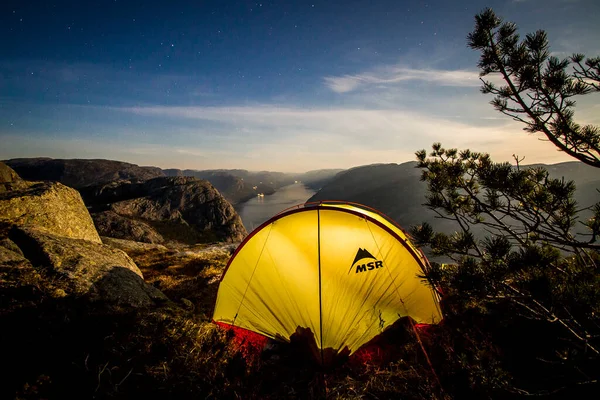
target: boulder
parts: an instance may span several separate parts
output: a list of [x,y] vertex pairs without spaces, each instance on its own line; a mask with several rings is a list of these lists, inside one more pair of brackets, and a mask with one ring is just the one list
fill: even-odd
[[33,226],[45,229],[53,234],[70,238],[87,240],[98,243],[102,243],[95,228],[91,217],[83,202],[79,193],[75,190],[58,183],[46,182],[22,182],[21,186],[12,190],[0,193],[0,226]]
[[204,242],[221,241],[238,242],[247,234],[240,218],[231,205],[209,182],[191,177],[165,177],[152,179],[137,184],[127,181],[114,182],[88,188],[83,192],[87,202],[98,215],[94,217],[98,228],[102,235],[123,239],[153,243],[160,243],[164,241],[180,242],[190,244]]
[[148,194],[146,196],[114,203],[110,206],[111,210],[121,215],[132,217],[138,217],[148,221],[168,221],[171,228],[178,226],[184,236],[194,231],[197,235],[196,241],[202,241],[220,240],[233,242],[242,240],[247,233],[239,216],[229,202],[227,202],[209,182],[189,177],[153,178],[143,184]]
[[108,204],[145,195],[142,182],[138,182],[127,180],[119,180],[111,182],[88,186],[80,189],[79,190],[86,205],[94,209],[103,208]]
[[103,236],[101,236],[102,242],[110,247],[122,250],[128,254],[135,253],[141,253],[153,251],[162,251],[167,252],[168,248],[163,245],[159,244],[153,244],[133,241],[124,239],[120,239]]
[[106,211],[92,214],[93,221],[100,236],[106,236],[110,235],[114,238],[130,240],[137,242],[156,244],[164,242],[164,238],[149,225],[141,221],[134,219],[122,216],[112,211]]
[[[0,242],[0,315],[20,307],[29,306],[34,302],[40,293],[40,286],[43,285],[41,276],[23,255],[18,247],[7,239]],[[2,246],[10,243],[10,248]]]
[[[168,300],[159,290],[144,282],[142,273],[130,257],[124,252],[96,242],[55,235],[45,230],[29,227],[15,227],[10,231],[9,238],[19,247],[30,264],[37,270],[42,272],[67,295],[86,298],[91,301],[107,303],[112,305],[141,307],[150,306]],[[20,257],[9,253],[5,258],[12,262],[9,257]]]
[[[7,250],[9,250],[23,256],[23,254],[19,247],[11,240],[6,237],[4,237],[0,239],[0,247],[2,247]],[[0,259],[1,263],[2,259]]]
[[0,245],[0,291],[4,291],[8,287],[13,287],[23,283],[27,279],[23,279],[23,273],[30,273],[35,272],[29,262],[20,251],[15,251],[14,249],[10,249]]
[[18,181],[21,181],[21,179],[15,171],[4,163],[0,162],[0,183],[10,183]]
[[0,161],[0,193],[6,192],[15,189],[17,189],[23,186],[24,182],[15,171],[5,164]]

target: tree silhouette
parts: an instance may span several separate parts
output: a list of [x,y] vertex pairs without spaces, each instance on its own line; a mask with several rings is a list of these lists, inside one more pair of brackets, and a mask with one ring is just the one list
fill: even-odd
[[[457,229],[453,234],[438,233],[427,223],[412,228],[412,235],[419,245],[428,246],[434,255],[443,255],[454,260],[453,264],[433,264],[426,277],[443,292],[446,316],[462,330],[460,334],[475,330],[485,330],[498,341],[493,344],[502,348],[497,352],[512,360],[513,370],[518,370],[527,389],[510,386],[504,388],[518,394],[552,394],[599,384],[600,373],[600,203],[582,210],[574,199],[575,187],[574,182],[551,178],[544,168],[522,167],[516,157],[516,165],[493,162],[489,155],[468,150],[444,149],[440,143],[434,143],[431,152],[420,150],[416,154],[428,192],[425,205],[442,218],[454,221]],[[600,58],[586,59],[581,54],[562,60],[550,56],[546,34],[542,30],[528,36],[520,43],[515,24],[503,21],[488,9],[475,17],[475,30],[467,36],[469,47],[482,51],[479,65],[482,77],[498,72],[507,84],[499,87],[483,79],[482,93],[495,95],[492,105],[500,112],[524,123],[528,132],[541,132],[562,151],[593,167],[600,167],[600,136],[597,127],[577,125],[573,120],[574,96],[599,91]],[[497,339],[504,326],[520,327],[535,332],[535,342],[514,354],[520,343]],[[467,324],[454,322],[474,315],[479,316]],[[533,377],[543,369],[545,376]],[[581,218],[584,210],[591,218]],[[520,371],[518,365],[531,366]]]
[[482,93],[495,95],[492,104],[498,111],[524,123],[528,132],[541,132],[558,148],[573,157],[589,165],[600,167],[600,132],[598,127],[590,125],[581,126],[574,121],[574,97],[600,91],[600,57],[585,60],[585,55],[577,54],[562,60],[551,55],[546,33],[541,30],[527,36],[520,42],[515,23],[503,22],[490,8],[475,17],[476,23],[474,31],[468,35],[468,46],[481,52],[479,63],[480,75],[484,77],[493,74],[499,74],[506,84],[498,86],[482,78],[483,84]]

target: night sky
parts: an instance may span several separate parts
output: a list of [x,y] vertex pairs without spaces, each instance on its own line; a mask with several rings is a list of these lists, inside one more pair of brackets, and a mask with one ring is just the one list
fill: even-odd
[[[474,15],[489,6],[506,19],[516,22],[522,35],[541,28],[548,32],[553,52],[562,58],[578,51],[590,56],[600,55],[600,3],[596,0],[414,1],[171,1],[131,1],[119,0],[53,1],[3,0],[0,9],[0,158],[47,156],[57,158],[107,158],[167,168],[234,168],[300,171],[323,168],[345,168],[365,164],[414,160],[414,152],[439,140],[445,145],[490,152],[498,161],[510,161],[513,152],[531,163],[570,160],[547,143],[522,131],[522,126],[495,112],[488,103],[490,98],[480,93],[476,65],[479,54],[466,47],[466,36],[474,26]],[[579,100],[575,118],[581,122],[600,124],[598,95],[591,95]]]

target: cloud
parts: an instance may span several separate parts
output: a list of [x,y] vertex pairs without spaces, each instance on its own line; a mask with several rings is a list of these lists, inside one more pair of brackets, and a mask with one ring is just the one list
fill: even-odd
[[417,81],[429,83],[441,86],[474,87],[480,86],[478,71],[464,70],[417,69],[396,65],[394,66],[383,66],[367,72],[352,75],[330,76],[324,78],[325,85],[335,92],[340,93],[345,93],[368,87],[379,86],[391,86],[403,83]]
[[[222,107],[168,107],[164,106],[113,108],[94,107],[95,112],[103,113],[105,120],[118,118],[118,113],[131,117],[131,131],[120,131],[111,136],[92,136],[86,131],[98,129],[92,125],[84,131],[74,131],[69,137],[27,132],[0,132],[4,145],[0,151],[0,158],[46,156],[58,158],[104,158],[128,161],[143,165],[197,169],[220,168],[243,168],[256,170],[303,171],[322,168],[348,168],[363,164],[402,162],[413,160],[415,151],[424,148],[428,150],[433,142],[441,142],[447,147],[469,148],[490,153],[498,161],[512,161],[512,153],[526,158],[526,162],[555,162],[569,160],[552,145],[522,131],[521,125],[508,119],[487,121],[487,125],[478,126],[463,118],[435,117],[428,113],[395,109],[334,108],[320,107],[306,108],[266,104],[248,106]],[[156,134],[142,134],[136,130],[137,122],[148,119],[157,127]]]
[[[188,120],[221,124],[226,135],[218,140],[213,135],[211,145],[232,152],[245,160],[237,165],[261,168],[289,170],[302,170],[332,167],[347,167],[378,162],[401,162],[413,159],[415,150],[429,147],[434,141],[441,141],[446,147],[470,148],[474,150],[489,152],[499,161],[510,161],[515,153],[526,158],[527,162],[550,162],[567,160],[565,156],[555,151],[552,145],[539,140],[539,136],[529,135],[522,131],[521,125],[507,118],[489,121],[487,125],[478,126],[460,118],[436,117],[420,112],[404,110],[347,108],[304,108],[262,104],[264,105],[228,107],[132,107],[119,110],[139,115],[167,118],[173,121]],[[192,142],[186,152],[192,154],[195,150]]]

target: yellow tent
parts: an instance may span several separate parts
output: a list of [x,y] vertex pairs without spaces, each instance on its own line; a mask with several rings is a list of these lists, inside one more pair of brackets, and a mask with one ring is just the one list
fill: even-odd
[[221,280],[213,317],[214,321],[247,329],[269,337],[289,341],[292,335],[309,332],[323,355],[323,351],[352,353],[403,316],[410,316],[418,323],[434,324],[442,319],[436,292],[421,277],[428,264],[423,254],[411,244],[405,233],[390,220],[374,210],[352,203],[310,203],[280,213],[253,231],[239,247],[229,262]]

